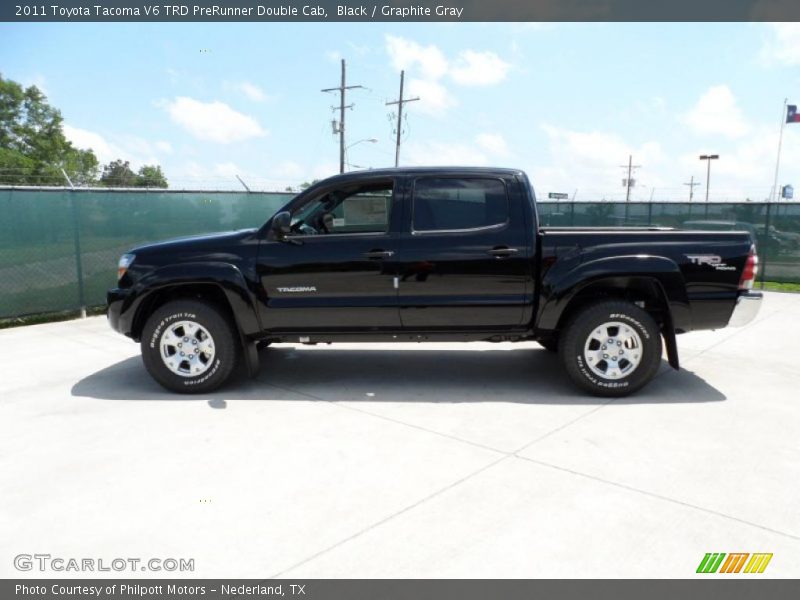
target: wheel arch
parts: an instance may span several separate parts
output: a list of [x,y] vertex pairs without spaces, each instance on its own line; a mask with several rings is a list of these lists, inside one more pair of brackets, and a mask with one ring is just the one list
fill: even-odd
[[635,256],[631,257],[614,257],[587,262],[580,265],[554,282],[546,282],[550,291],[547,302],[543,303],[537,322],[537,328],[542,336],[557,334],[578,311],[601,300],[614,299],[635,303],[651,314],[658,324],[664,338],[669,364],[675,368],[680,368],[675,336],[678,331],[685,331],[691,328],[689,307],[683,275],[674,261],[661,257]]
[[130,307],[133,313],[130,319],[130,336],[137,341],[140,337],[144,324],[153,311],[166,302],[176,299],[184,298],[205,299],[221,309],[232,321],[242,336],[256,335],[261,330],[260,323],[253,299],[242,272],[234,264],[213,262],[172,264],[159,268],[136,283],[134,290],[136,299],[134,305]]

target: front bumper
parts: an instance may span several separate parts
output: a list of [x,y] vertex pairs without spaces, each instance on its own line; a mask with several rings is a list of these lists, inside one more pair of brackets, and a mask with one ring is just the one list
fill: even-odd
[[125,335],[130,335],[131,324],[129,311],[126,310],[129,308],[131,294],[129,289],[114,288],[107,292],[107,317],[110,327],[116,331]]
[[729,327],[741,327],[751,322],[755,318],[759,311],[763,297],[762,292],[754,292],[749,290],[741,293],[738,297],[732,314],[728,323]]

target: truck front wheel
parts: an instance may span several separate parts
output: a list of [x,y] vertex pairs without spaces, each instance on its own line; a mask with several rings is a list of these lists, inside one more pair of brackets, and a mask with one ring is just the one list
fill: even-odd
[[559,346],[560,358],[573,382],[585,390],[595,395],[607,397],[620,397],[634,392],[646,385],[657,373],[661,361],[662,343],[658,325],[648,313],[634,304],[622,301],[604,301],[584,308],[572,317],[560,337]]
[[180,393],[200,393],[212,391],[224,383],[229,377],[236,363],[238,348],[233,327],[228,318],[211,304],[196,300],[175,300],[162,305],[148,318],[142,333],[141,348],[144,365],[152,377],[168,390]]

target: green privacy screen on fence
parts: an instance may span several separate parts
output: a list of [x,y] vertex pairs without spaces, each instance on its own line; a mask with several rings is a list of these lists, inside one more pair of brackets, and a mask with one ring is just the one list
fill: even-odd
[[[115,285],[117,261],[120,255],[133,246],[144,243],[200,233],[258,227],[291,198],[291,194],[235,193],[229,192],[159,192],[59,191],[0,190],[0,317],[74,309],[81,307],[79,276],[80,269],[86,306],[104,304],[106,290]],[[79,245],[80,261],[76,260],[76,249]]]
[[[260,226],[291,198],[291,194],[270,193],[68,190],[0,189],[0,318],[36,313],[61,311],[103,304],[106,290],[115,284],[117,259],[128,249],[139,244],[187,235]],[[541,224],[548,226],[665,226],[698,229],[736,229],[749,231],[757,241],[766,280],[800,282],[800,204],[725,203],[681,203],[543,202],[538,204]]]

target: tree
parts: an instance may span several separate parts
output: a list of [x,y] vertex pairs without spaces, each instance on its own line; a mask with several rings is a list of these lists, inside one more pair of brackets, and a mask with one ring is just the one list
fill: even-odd
[[306,181],[300,184],[300,186],[299,186],[301,190],[304,190],[319,182],[321,180],[317,179],[315,179],[310,182]]
[[0,74],[0,182],[23,185],[64,185],[64,179],[60,169],[65,170],[74,184],[85,185],[97,181],[98,160],[91,150],[77,149],[67,140],[63,132],[63,119],[59,111],[47,103],[46,98],[36,86],[23,87],[19,83],[5,79]]
[[123,161],[119,159],[109,163],[103,167],[103,172],[100,181],[101,185],[109,187],[136,187],[137,176],[131,168],[129,161]]
[[139,170],[137,174],[137,180],[136,187],[142,187],[167,188],[168,184],[167,180],[160,166],[158,165],[144,165]]
[[144,187],[167,188],[168,183],[164,174],[160,166],[156,165],[144,165],[136,173],[131,169],[129,161],[125,161],[118,159],[104,166],[102,175],[100,179],[100,184],[109,187]]

